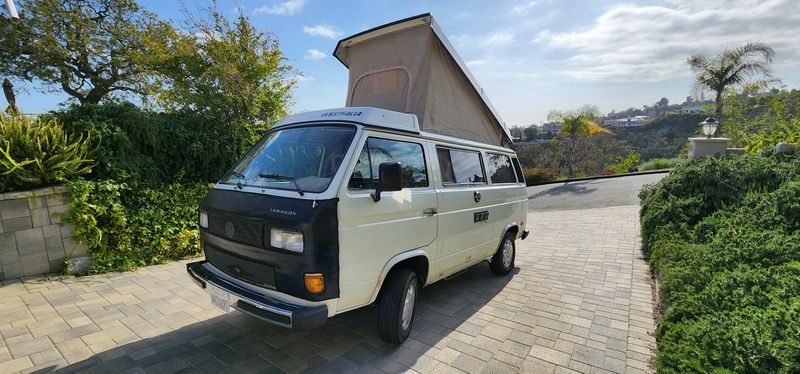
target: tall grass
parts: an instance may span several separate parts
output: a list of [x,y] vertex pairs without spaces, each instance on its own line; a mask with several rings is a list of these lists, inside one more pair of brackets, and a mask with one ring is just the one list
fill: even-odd
[[668,159],[660,158],[655,158],[641,164],[638,168],[639,171],[657,170],[666,169],[671,169],[682,163],[687,160],[680,158],[672,158]]

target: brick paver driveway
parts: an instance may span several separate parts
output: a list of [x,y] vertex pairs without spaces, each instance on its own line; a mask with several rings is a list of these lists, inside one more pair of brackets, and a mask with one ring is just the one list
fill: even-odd
[[128,273],[61,279],[34,279],[5,282],[0,289],[0,373],[61,370],[68,372],[263,372],[438,372],[639,372],[647,370],[654,342],[649,334],[653,329],[651,293],[646,263],[640,258],[637,219],[638,205],[594,209],[530,212],[529,219],[532,235],[518,244],[517,269],[508,277],[495,277],[485,264],[479,264],[460,277],[428,287],[423,292],[411,338],[399,347],[386,344],[378,338],[374,306],[335,317],[323,329],[299,334],[271,326],[237,312],[225,315],[216,312],[203,292],[185,276],[184,263],[155,266]]

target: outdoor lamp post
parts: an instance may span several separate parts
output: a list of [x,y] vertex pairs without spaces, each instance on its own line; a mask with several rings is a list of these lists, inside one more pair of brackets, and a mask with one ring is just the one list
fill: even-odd
[[702,126],[702,130],[703,132],[706,136],[706,138],[711,138],[716,131],[717,129],[717,123],[715,119],[711,117],[709,117],[699,124],[703,125]]
[[19,20],[19,16],[18,14],[15,6],[13,0],[5,0],[5,4],[12,22],[18,22]]

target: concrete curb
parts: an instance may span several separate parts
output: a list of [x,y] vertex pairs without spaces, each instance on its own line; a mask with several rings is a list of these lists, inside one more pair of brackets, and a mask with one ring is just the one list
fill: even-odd
[[530,187],[550,184],[563,183],[601,179],[617,178],[622,177],[642,175],[656,174],[665,173],[669,173],[673,169],[661,169],[657,170],[654,170],[622,174],[602,176],[598,176],[579,178],[568,179],[562,180],[542,182],[531,184],[526,187]]

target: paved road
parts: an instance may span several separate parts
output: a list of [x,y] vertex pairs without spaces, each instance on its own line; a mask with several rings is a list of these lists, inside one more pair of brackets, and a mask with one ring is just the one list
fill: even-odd
[[185,275],[185,262],[142,268],[138,271],[73,278],[37,278],[0,282],[0,374],[31,371],[159,373],[184,372],[216,373],[282,372],[449,373],[567,373],[647,373],[654,345],[651,294],[647,265],[640,256],[638,205],[577,210],[532,211],[528,216],[534,232],[527,240],[518,242],[517,268],[508,277],[495,277],[483,262],[457,278],[437,283],[422,290],[411,338],[399,347],[380,341],[376,331],[377,309],[370,307],[336,316],[319,330],[299,333],[277,328],[237,312],[222,315],[212,307],[208,296]]
[[529,205],[529,211],[538,211],[562,209],[581,209],[630,205],[639,205],[638,193],[643,185],[655,183],[662,179],[667,173],[660,173],[614,178],[609,178],[563,183],[557,183],[528,187]]
[[642,184],[658,182],[665,174],[659,174],[546,185],[528,188],[531,208],[528,217],[532,233],[527,240],[518,242],[517,268],[509,277],[494,277],[485,264],[476,265],[459,277],[427,287],[422,293],[411,338],[399,348],[379,340],[376,327],[377,311],[374,306],[336,316],[318,331],[296,333],[269,325],[237,312],[222,314],[213,309],[207,295],[185,276],[185,262],[149,267],[133,272],[73,278],[33,278],[0,282],[0,373],[44,371],[85,372],[209,372],[216,373],[277,372],[352,372],[545,373],[578,372],[605,373],[647,373],[654,346],[651,295],[648,268],[640,253],[637,193]]

